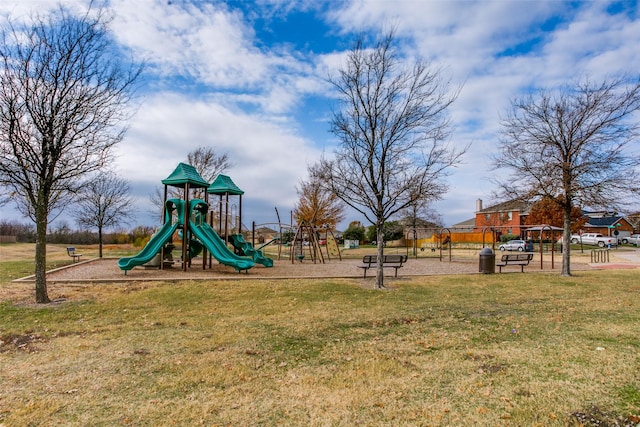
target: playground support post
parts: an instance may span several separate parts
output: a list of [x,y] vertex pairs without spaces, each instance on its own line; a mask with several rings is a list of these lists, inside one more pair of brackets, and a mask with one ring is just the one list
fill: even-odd
[[188,210],[189,202],[189,184],[187,181],[184,188],[184,199],[185,201],[184,208],[186,211],[184,214],[183,228],[182,249],[182,269],[185,273],[188,267],[187,262],[188,231],[189,229],[189,214]]
[[413,232],[413,255],[417,260],[417,231],[414,227]]
[[[453,261],[452,260],[452,240],[451,236],[452,234],[450,229],[448,228],[441,228],[439,234],[441,238],[444,233],[445,229],[446,230],[448,239],[448,244],[449,262]],[[440,245],[440,261],[442,261],[442,251],[443,243],[441,240]]]
[[[164,187],[164,196],[162,205],[162,209],[161,220],[165,222],[166,216],[166,204],[168,197],[168,187],[166,184]],[[164,245],[163,244],[160,253],[160,269],[164,271],[164,263],[163,261],[165,256],[165,252]],[[126,271],[125,269],[125,273],[126,275]]]

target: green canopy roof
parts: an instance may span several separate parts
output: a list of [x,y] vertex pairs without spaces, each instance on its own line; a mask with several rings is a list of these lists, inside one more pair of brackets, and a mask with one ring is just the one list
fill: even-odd
[[185,163],[180,163],[172,173],[167,178],[161,181],[164,185],[177,186],[182,186],[188,182],[192,188],[207,188],[210,184],[203,179],[193,166]]
[[224,194],[239,195],[243,195],[244,191],[237,187],[230,177],[220,174],[216,178],[212,184],[208,187],[207,192],[210,194],[215,194],[220,195]]

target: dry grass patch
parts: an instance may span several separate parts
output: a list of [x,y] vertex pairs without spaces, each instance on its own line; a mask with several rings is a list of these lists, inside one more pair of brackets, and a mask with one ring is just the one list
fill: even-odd
[[[0,243],[0,263],[11,261],[21,261],[28,260],[32,262],[35,255],[35,244],[31,243]],[[82,259],[89,258],[93,258],[98,256],[98,245],[79,245],[47,244],[47,259],[50,261],[67,261],[72,264],[73,260],[67,254],[66,248],[71,246],[75,247],[78,252],[84,254]],[[123,244],[117,245],[103,245],[103,256],[121,256],[135,253],[141,249],[128,244]]]
[[[640,414],[640,330],[637,271],[581,273],[571,279],[549,274],[515,274],[431,277],[392,281],[392,290],[380,291],[362,288],[357,280],[324,280],[237,282],[192,282],[86,286],[86,298],[70,298],[64,303],[49,307],[0,304],[2,348],[0,352],[0,424],[11,425],[337,425],[514,425],[559,426],[589,424],[580,417],[593,414],[608,421],[619,420],[630,423]],[[29,352],[10,342],[22,336],[37,336]]]

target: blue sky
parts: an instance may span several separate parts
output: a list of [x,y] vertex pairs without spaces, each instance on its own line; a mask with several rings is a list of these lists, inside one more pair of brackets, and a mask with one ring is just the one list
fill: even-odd
[[[551,88],[585,77],[597,80],[621,73],[637,74],[640,69],[640,22],[637,2],[485,1],[362,0],[358,1],[278,1],[112,0],[106,3],[114,18],[111,26],[118,42],[147,63],[140,93],[140,103],[125,140],[118,146],[116,171],[132,183],[137,223],[157,225],[148,196],[191,150],[206,144],[229,154],[234,166],[226,172],[243,191],[243,223],[275,222],[275,206],[286,219],[297,199],[296,185],[306,177],[307,165],[316,162],[324,152],[330,154],[337,142],[328,131],[334,99],[326,76],[338,69],[357,34],[377,34],[395,26],[400,48],[409,61],[419,56],[432,62],[451,83],[451,90],[462,89],[449,114],[455,128],[450,144],[458,146],[472,145],[448,180],[450,191],[434,206],[448,226],[474,216],[476,198],[483,199],[486,207],[491,201],[490,156],[496,145],[500,124],[510,100],[537,88]],[[0,14],[23,20],[32,10],[43,11],[56,7],[57,0],[5,0],[0,3]],[[86,8],[88,1],[62,0],[64,5],[79,10]],[[16,218],[16,212],[9,206],[0,208],[0,218]],[[354,212],[345,222],[362,219]]]

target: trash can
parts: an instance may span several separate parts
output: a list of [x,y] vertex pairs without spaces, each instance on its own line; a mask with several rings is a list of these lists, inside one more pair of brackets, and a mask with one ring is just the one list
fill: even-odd
[[491,248],[484,248],[480,251],[479,264],[479,272],[486,274],[495,274],[495,254]]

